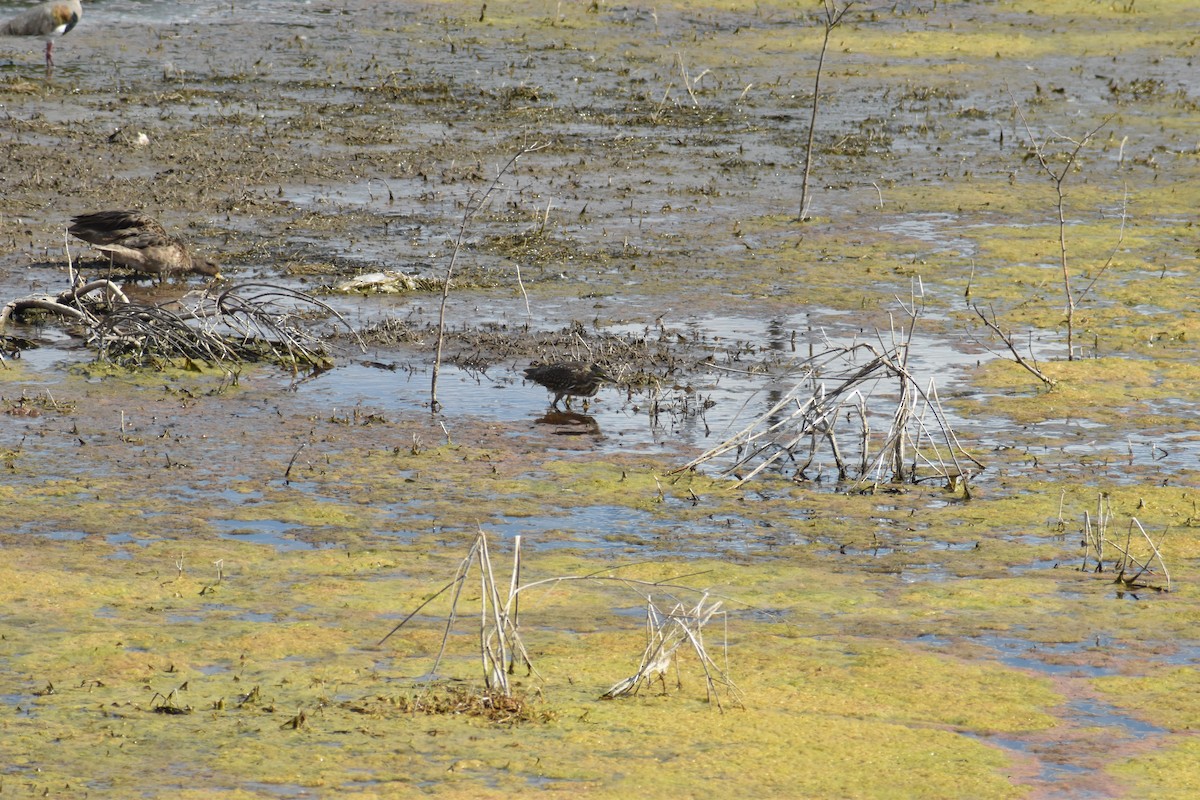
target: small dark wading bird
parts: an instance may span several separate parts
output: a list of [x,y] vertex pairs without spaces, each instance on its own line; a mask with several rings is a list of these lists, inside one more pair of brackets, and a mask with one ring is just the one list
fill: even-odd
[[558,401],[566,396],[568,409],[572,396],[588,398],[596,395],[603,382],[614,382],[599,365],[580,362],[559,362],[548,364],[535,364],[523,370],[525,377],[554,393],[554,397],[551,407],[558,408]]
[[155,219],[141,213],[128,211],[103,211],[73,217],[68,232],[76,237],[93,245],[99,250],[109,255],[115,264],[129,268],[142,275],[162,277],[191,274],[220,278],[219,266],[210,260],[194,255],[183,241],[169,235]]
[[53,0],[31,8],[0,26],[0,35],[21,36],[41,36],[46,40],[45,58],[48,72],[54,65],[52,53],[53,49],[53,37],[66,34],[72,30],[82,17],[82,6],[80,0]]

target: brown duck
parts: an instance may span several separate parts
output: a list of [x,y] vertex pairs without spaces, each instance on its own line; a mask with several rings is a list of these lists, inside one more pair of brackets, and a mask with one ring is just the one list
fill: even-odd
[[193,254],[182,240],[171,236],[156,220],[139,212],[125,211],[103,211],[73,217],[68,232],[109,255],[114,263],[131,269],[140,274],[161,277],[192,274],[221,278],[217,263]]
[[46,40],[45,54],[47,70],[53,67],[53,36],[64,35],[75,27],[82,15],[82,6],[80,0],[50,0],[34,7],[0,25],[0,35],[27,36],[39,36]]
[[614,382],[598,364],[587,364],[583,362],[557,362],[546,364],[534,364],[524,370],[525,377],[555,393],[551,408],[557,408],[559,400],[566,397],[568,409],[570,404],[570,396],[587,397],[595,396],[603,382]]

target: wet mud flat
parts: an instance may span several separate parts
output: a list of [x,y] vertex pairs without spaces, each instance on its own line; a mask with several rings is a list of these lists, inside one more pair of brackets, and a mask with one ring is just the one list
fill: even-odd
[[[5,789],[31,795],[488,796],[512,792],[669,797],[719,790],[765,796],[1105,797],[1194,794],[1196,384],[1194,360],[1196,108],[1182,5],[958,3],[855,11],[831,39],[817,124],[811,221],[795,221],[821,23],[811,9],[766,5],[494,4],[403,4],[143,3],[89,2],[84,23],[56,47],[56,74],[42,76],[38,43],[0,42],[0,287],[5,299],[66,287],[63,228],[71,215],[115,206],[145,209],[221,262],[228,279],[299,287],[335,305],[369,341],[366,353],[337,338],[328,373],[295,377],[268,365],[187,365],[134,372],[98,365],[69,327],[47,318],[7,326],[29,348],[1,369],[4,556]],[[929,483],[866,494],[770,473],[735,490],[714,463],[694,472],[673,471],[766,407],[795,362],[823,343],[886,338],[919,305],[913,369],[935,379],[964,446],[987,464],[966,492]],[[419,684],[439,649],[447,606],[434,604],[381,646],[383,635],[452,577],[480,529],[505,561],[521,535],[527,581],[601,571],[673,590],[584,581],[528,594],[520,622],[538,674],[515,674],[524,707],[480,711],[455,699],[479,692],[478,625],[455,628],[440,682]],[[716,711],[694,658],[634,698],[598,699],[639,664],[648,592],[692,606],[705,591],[726,603],[720,635],[741,701]],[[549,417],[547,392],[519,380],[531,360],[607,347],[625,378],[569,419]],[[1167,564],[1135,589],[1083,570],[1081,519],[1109,508],[1109,560],[1137,518]],[[1058,166],[1083,134],[1100,129],[1064,182],[1078,359],[1067,362],[1056,190],[1031,153],[1022,115]],[[430,411],[431,327],[459,231],[464,230],[447,311],[452,331],[436,414]],[[1050,391],[1009,358],[969,305],[992,310],[1058,384]],[[345,280],[379,270],[410,276],[406,292],[329,293]],[[468,223],[463,215],[514,155],[531,144]],[[73,242],[89,273],[100,264]]]

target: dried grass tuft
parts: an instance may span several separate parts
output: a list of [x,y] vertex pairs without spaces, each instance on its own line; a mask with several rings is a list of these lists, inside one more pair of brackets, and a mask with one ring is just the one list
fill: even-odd
[[[490,558],[486,534],[480,530],[451,581],[427,598],[379,641],[380,646],[437,598],[452,590],[451,605],[430,677],[436,678],[453,628],[459,616],[459,601],[473,565],[478,567],[480,583],[478,651],[481,663],[484,690],[476,693],[494,705],[498,698],[516,697],[508,677],[519,662],[525,666],[528,674],[544,681],[534,668],[518,630],[518,603],[521,593],[570,581],[597,582],[616,582],[641,594],[647,604],[647,643],[637,673],[610,688],[602,697],[609,699],[637,693],[641,686],[658,678],[666,689],[665,675],[685,642],[696,655],[705,678],[708,701],[724,711],[722,696],[731,697],[740,708],[742,695],[728,675],[728,668],[719,666],[709,653],[704,636],[704,627],[719,614],[724,620],[723,604],[728,598],[710,600],[710,593],[672,581],[647,582],[611,574],[621,567],[607,568],[591,574],[553,577],[524,584],[520,582],[521,560],[520,537],[515,537],[513,567],[505,585],[497,581]],[[670,597],[672,605],[665,612],[655,603],[652,592]],[[682,593],[700,595],[695,604],[684,604],[671,595]]]
[[[1110,497],[1102,492],[1098,497],[1095,516],[1085,510],[1083,524],[1083,560],[1080,570],[1101,573],[1110,570],[1115,573],[1114,582],[1131,591],[1142,589],[1165,592],[1171,591],[1171,577],[1161,551],[1162,538],[1157,542],[1153,540],[1135,516],[1130,519],[1124,540],[1110,536],[1114,514]],[[1118,551],[1116,556],[1106,560],[1106,548]],[[1145,547],[1139,550],[1135,545],[1144,541]],[[1162,580],[1151,580],[1160,575]]]
[[701,666],[705,679],[708,700],[722,710],[721,691],[727,692],[741,706],[741,692],[729,677],[727,671],[719,666],[709,654],[704,642],[703,629],[713,617],[719,613],[723,604],[720,600],[706,605],[708,597],[704,595],[690,610],[678,602],[665,613],[654,604],[653,599],[647,599],[647,643],[637,670],[633,675],[617,683],[602,695],[602,700],[637,694],[643,686],[651,684],[656,678],[661,682],[663,694],[667,694],[666,675],[672,665],[676,666],[676,688],[682,688],[682,681],[676,654],[685,643],[690,645]]

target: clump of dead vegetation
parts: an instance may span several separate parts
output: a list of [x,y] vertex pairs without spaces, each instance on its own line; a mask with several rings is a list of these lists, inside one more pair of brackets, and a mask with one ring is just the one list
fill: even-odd
[[538,706],[535,695],[519,691],[506,694],[488,690],[478,690],[466,685],[446,685],[415,693],[387,696],[380,695],[341,703],[342,707],[352,712],[374,717],[385,717],[396,714],[414,714],[464,716],[482,719],[498,725],[513,725],[531,723],[548,723],[555,719],[554,711]]
[[[688,352],[678,344],[675,334],[664,329],[649,328],[641,332],[618,334],[591,329],[577,321],[557,330],[539,331],[529,327],[496,324],[447,328],[444,333],[445,349],[444,362],[482,375],[497,365],[527,364],[532,361],[550,362],[560,360],[582,361],[599,364],[619,379],[622,385],[638,387],[660,384],[689,372],[704,356]],[[357,335],[367,344],[382,346],[410,345],[419,347],[437,338],[437,326],[416,324],[396,318],[388,318],[360,330]]]
[[329,368],[327,338],[312,324],[332,319],[350,327],[332,307],[299,290],[258,282],[236,284],[217,291],[190,292],[168,302],[149,303],[133,300],[116,284],[106,279],[77,283],[56,295],[28,297],[11,301],[0,310],[0,329],[12,320],[39,314],[56,316],[67,321],[70,329],[96,350],[98,360],[129,368],[160,367],[179,362],[201,361],[211,364],[271,362],[296,371]]
[[1155,542],[1136,518],[1131,516],[1124,537],[1113,531],[1113,512],[1111,498],[1103,492],[1098,495],[1096,513],[1084,512],[1082,546],[1084,550],[1081,571],[1110,572],[1115,573],[1114,582],[1127,591],[1146,590],[1168,592],[1171,588],[1171,578],[1160,549],[1161,541]]
[[34,418],[48,412],[64,415],[73,413],[76,406],[75,401],[57,401],[49,389],[32,396],[23,391],[20,397],[14,398],[8,398],[0,397],[0,409],[9,416]]
[[[498,576],[491,559],[487,535],[480,530],[450,582],[426,599],[378,642],[381,646],[437,598],[450,591],[451,601],[439,650],[429,674],[436,678],[464,599],[464,589],[474,567],[478,582],[478,607],[473,614],[479,618],[477,650],[482,670],[483,686],[469,702],[463,699],[464,690],[456,689],[450,696],[460,698],[451,704],[436,699],[415,710],[437,713],[429,709],[455,708],[458,703],[495,709],[506,707],[507,699],[522,697],[509,678],[520,668],[541,682],[520,632],[519,606],[522,593],[567,582],[616,582],[640,594],[647,605],[647,642],[635,672],[599,695],[604,700],[637,694],[641,687],[659,679],[666,693],[666,673],[675,665],[677,687],[682,688],[679,661],[685,651],[694,652],[704,678],[707,700],[722,711],[729,700],[741,707],[741,693],[727,672],[711,655],[705,643],[704,628],[715,618],[723,618],[723,600],[710,600],[710,593],[671,581],[648,582],[612,574],[613,568],[583,575],[561,576],[525,583],[521,581],[522,560],[520,536],[514,537],[513,562],[509,576]],[[682,592],[699,595],[697,602],[685,604],[674,597]],[[670,598],[666,612],[662,610],[654,599],[656,594]]]
[[970,498],[969,480],[985,466],[962,447],[940,404],[934,379],[921,386],[907,367],[918,313],[912,308],[906,328],[892,332],[890,343],[877,336],[877,341],[829,346],[792,366],[782,379],[790,384],[763,414],[723,441],[675,471],[682,472],[733,454],[733,462],[721,468],[721,474],[737,477],[737,487],[769,469],[798,481],[822,480],[830,467],[839,483],[850,483],[862,491],[877,491],[886,484],[942,483],[950,491],[959,491]]
[[603,700],[629,695],[636,695],[642,687],[651,685],[656,678],[660,681],[663,695],[667,693],[666,675],[675,666],[676,688],[682,690],[682,680],[678,660],[681,648],[685,652],[690,648],[701,668],[704,676],[708,700],[721,708],[721,691],[733,694],[740,701],[740,692],[728,677],[727,669],[722,667],[713,659],[704,643],[704,628],[722,609],[724,603],[718,599],[710,603],[706,592],[692,607],[676,601],[665,611],[661,610],[650,596],[646,598],[646,624],[647,642],[638,667],[633,674],[614,685],[602,695]]

